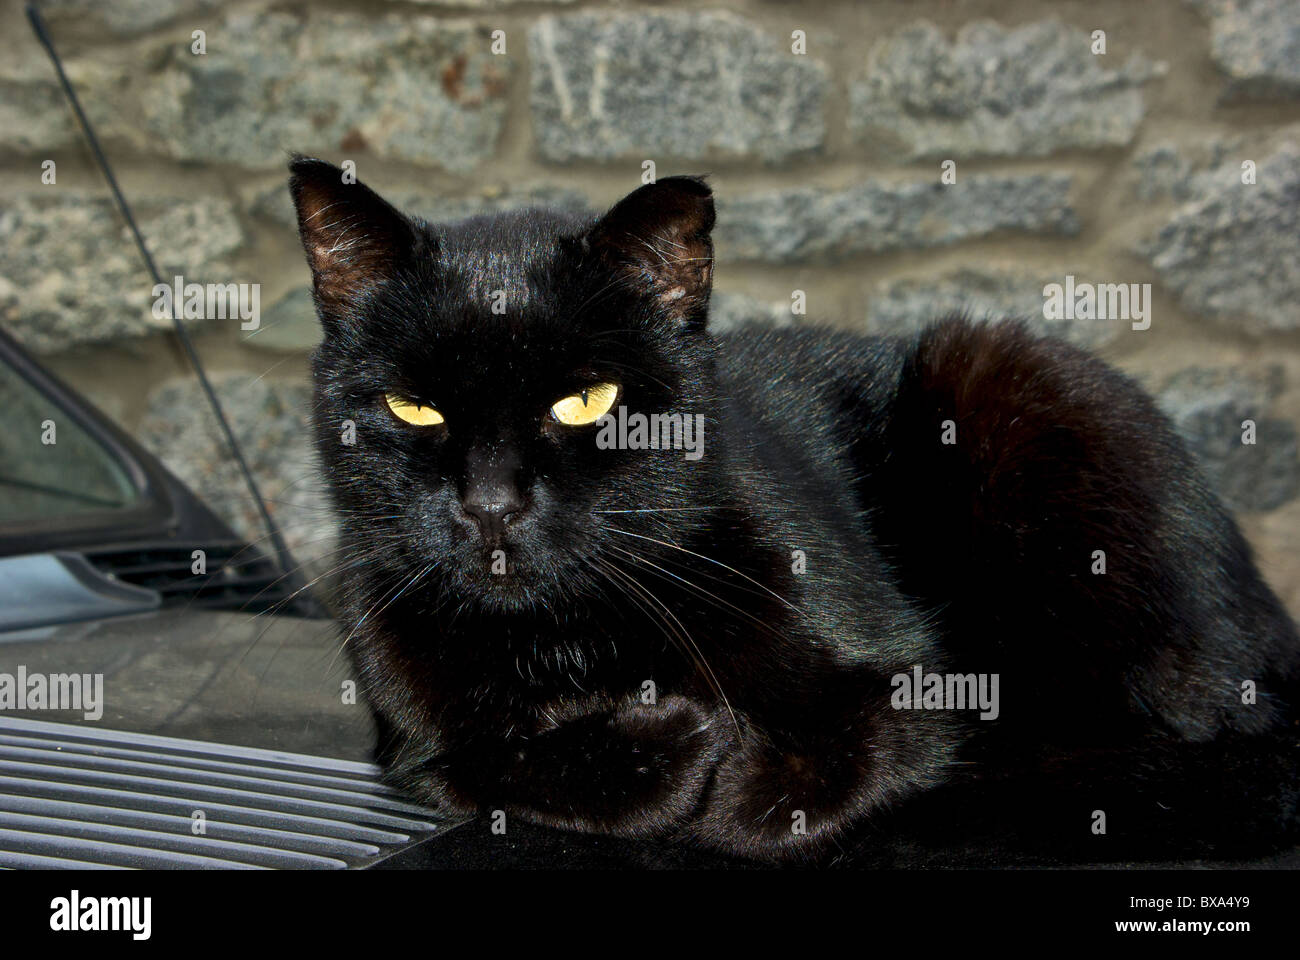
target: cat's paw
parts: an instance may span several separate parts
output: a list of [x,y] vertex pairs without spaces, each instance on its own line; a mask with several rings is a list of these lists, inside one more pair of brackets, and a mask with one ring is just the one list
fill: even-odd
[[516,748],[501,785],[516,811],[534,821],[565,828],[638,836],[669,833],[689,820],[720,756],[726,739],[718,715],[685,696],[667,695],[650,705],[631,699],[610,712],[568,722]]
[[817,749],[821,745],[782,749],[764,740],[751,740],[719,767],[704,808],[690,828],[694,837],[708,846],[736,855],[763,860],[810,860],[820,856],[872,803],[871,774],[867,750]]

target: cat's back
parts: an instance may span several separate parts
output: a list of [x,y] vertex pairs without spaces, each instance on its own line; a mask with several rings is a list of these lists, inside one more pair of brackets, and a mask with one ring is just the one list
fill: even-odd
[[908,349],[908,342],[901,338],[863,335],[816,326],[765,327],[743,326],[715,335],[720,379],[726,386],[730,397],[750,408],[770,428],[804,431],[819,425],[836,433],[835,424],[848,413],[859,427],[883,415],[895,394]]

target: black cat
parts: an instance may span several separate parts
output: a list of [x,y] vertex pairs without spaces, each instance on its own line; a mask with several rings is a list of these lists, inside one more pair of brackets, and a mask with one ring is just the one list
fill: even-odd
[[[1248,547],[1163,417],[1132,382],[1085,353],[1012,324],[947,320],[910,339],[876,339],[812,329],[708,333],[714,206],[702,179],[674,176],[636,190],[595,221],[537,209],[435,226],[405,215],[325,161],[295,158],[290,181],[325,337],[314,358],[316,439],[340,518],[348,572],[338,601],[356,668],[381,730],[378,755],[390,779],[424,801],[460,813],[493,811],[574,830],[689,838],[725,852],[765,859],[820,857],[879,827],[904,799],[952,840],[963,817],[1012,819],[1042,847],[1100,859],[1165,838],[1179,851],[1284,843],[1296,822],[1296,690],[1300,645],[1293,623],[1255,570]],[[1001,702],[950,710],[965,681]],[[936,692],[928,675],[959,678]]]

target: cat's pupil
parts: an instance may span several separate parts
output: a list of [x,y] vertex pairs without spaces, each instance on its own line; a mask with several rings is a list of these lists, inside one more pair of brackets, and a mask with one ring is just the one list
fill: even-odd
[[584,407],[588,405],[588,391],[585,387],[581,392],[581,396],[582,402]]

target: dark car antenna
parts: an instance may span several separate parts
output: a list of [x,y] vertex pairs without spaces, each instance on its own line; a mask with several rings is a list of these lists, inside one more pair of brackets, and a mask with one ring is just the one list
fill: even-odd
[[[156,264],[89,121],[69,80],[43,19],[34,3],[27,3],[26,13],[38,40],[46,50],[56,70],[60,84],[79,122],[92,153],[108,184],[118,207],[132,234],[136,246],[156,285],[164,285]],[[269,511],[186,329],[181,321],[177,305],[173,303],[172,318],[174,327],[224,435],[228,447],[240,470],[272,543],[283,577],[293,580],[297,567],[290,551]],[[315,602],[305,586],[306,602],[302,606],[315,609]]]

